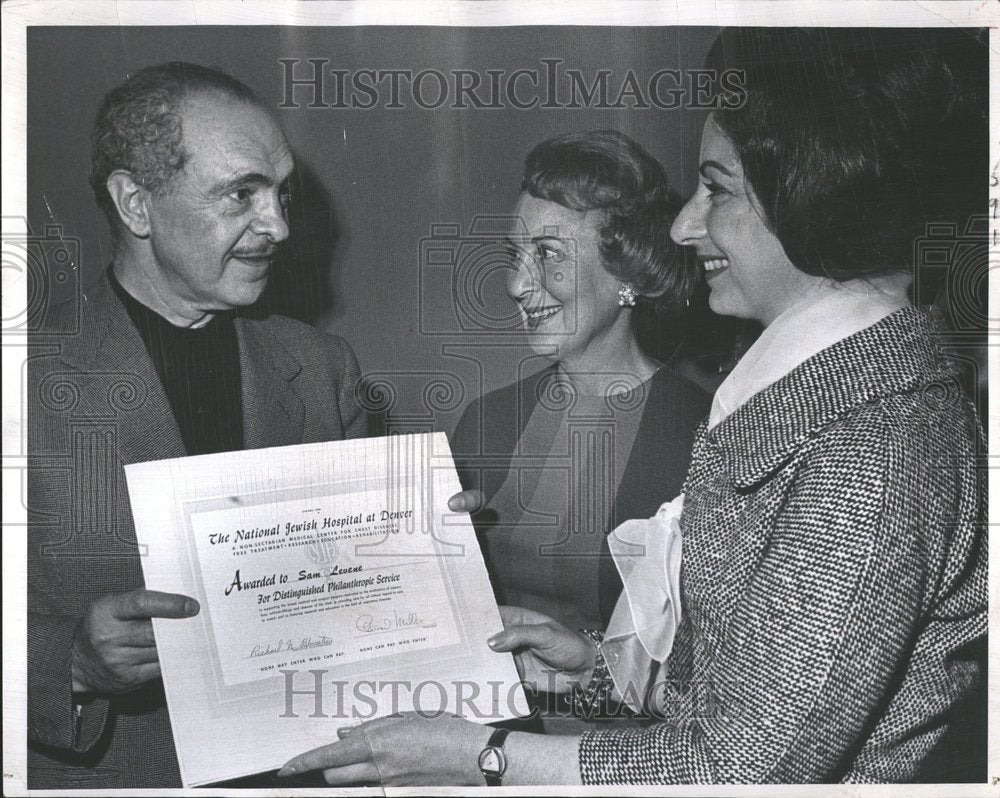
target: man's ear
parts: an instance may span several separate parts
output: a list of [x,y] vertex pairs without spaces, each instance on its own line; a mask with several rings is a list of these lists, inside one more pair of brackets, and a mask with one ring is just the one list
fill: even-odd
[[149,205],[148,201],[149,197],[148,191],[135,178],[128,170],[116,170],[109,175],[106,186],[113,203],[124,226],[135,236],[141,238],[146,238],[150,235]]

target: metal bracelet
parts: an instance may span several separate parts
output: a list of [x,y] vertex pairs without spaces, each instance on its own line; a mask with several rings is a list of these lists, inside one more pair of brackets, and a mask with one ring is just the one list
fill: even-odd
[[603,639],[603,632],[587,629],[580,629],[579,632],[585,635],[594,642],[596,650],[595,664],[590,681],[582,691],[574,691],[572,699],[572,705],[575,714],[586,717],[604,713],[607,709],[607,705],[614,686],[601,646]]

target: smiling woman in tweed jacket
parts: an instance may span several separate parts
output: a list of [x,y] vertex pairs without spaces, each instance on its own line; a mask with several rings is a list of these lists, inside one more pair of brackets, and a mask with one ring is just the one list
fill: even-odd
[[[364,724],[340,741],[292,760],[289,771],[322,767],[329,784],[379,780],[385,784],[483,784],[484,774],[508,784],[904,781],[926,778],[928,761],[954,725],[958,708],[982,680],[987,622],[984,472],[975,466],[985,444],[974,411],[960,390],[955,365],[941,350],[936,320],[908,300],[914,245],[930,222],[964,222],[965,203],[986,205],[975,191],[986,155],[985,47],[963,31],[794,31],[777,29],[724,33],[713,52],[713,66],[744,69],[744,97],[727,96],[705,124],[700,157],[701,183],[673,225],[674,240],[694,248],[704,266],[715,312],[758,320],[766,329],[715,396],[711,415],[697,434],[684,496],[636,530],[671,536],[670,515],[680,507],[680,568],[666,547],[666,568],[637,570],[615,612],[632,620],[640,653],[615,661],[611,635],[603,645],[530,612],[506,608],[507,629],[490,640],[496,651],[515,651],[525,679],[547,684],[546,670],[563,670],[562,685],[586,685],[585,702],[601,698],[613,688],[661,714],[648,728],[598,728],[574,739],[513,733],[504,741],[466,720],[386,719]],[[507,763],[501,774],[479,770],[476,757],[490,742],[488,764]],[[985,773],[952,775],[981,781]],[[643,676],[656,672],[652,691]]]

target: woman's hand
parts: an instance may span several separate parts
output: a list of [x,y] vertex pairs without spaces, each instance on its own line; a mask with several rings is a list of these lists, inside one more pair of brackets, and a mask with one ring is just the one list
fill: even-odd
[[517,607],[501,606],[500,611],[505,629],[489,639],[488,644],[494,651],[513,651],[521,681],[534,685],[537,692],[568,693],[574,687],[588,684],[595,663],[596,648],[593,642],[583,634],[571,630],[547,616],[531,610]]
[[478,765],[479,754],[486,745],[493,730],[485,726],[453,717],[430,719],[413,713],[373,720],[354,727],[338,729],[339,741],[302,754],[289,761],[279,772],[280,777],[321,769],[327,784],[338,786],[380,784],[384,786],[467,785],[485,786],[485,782]]

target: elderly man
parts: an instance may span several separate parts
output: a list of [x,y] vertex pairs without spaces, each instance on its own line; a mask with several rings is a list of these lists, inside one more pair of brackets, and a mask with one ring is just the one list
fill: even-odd
[[29,480],[28,631],[29,787],[36,788],[123,788],[180,786],[150,617],[170,618],[181,624],[200,610],[191,597],[145,590],[123,472],[125,464],[187,455],[357,437],[366,434],[366,420],[354,397],[360,369],[347,343],[279,315],[256,320],[238,313],[261,297],[277,245],[287,237],[288,182],[294,159],[278,125],[249,87],[222,73],[192,64],[171,63],[142,70],[107,95],[95,123],[92,186],[113,230],[115,245],[112,267],[83,296],[80,308],[66,307],[51,314],[54,329],[64,329],[65,316],[79,312],[79,332],[38,349],[29,369],[29,445],[32,456]]

